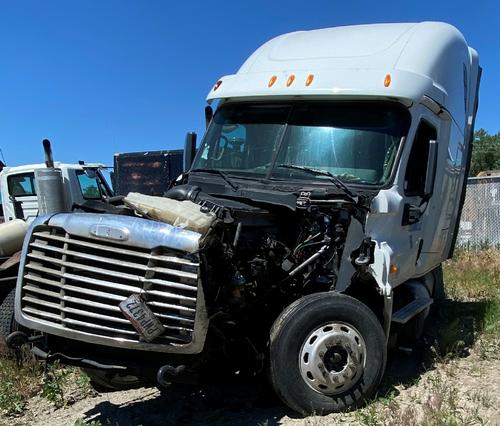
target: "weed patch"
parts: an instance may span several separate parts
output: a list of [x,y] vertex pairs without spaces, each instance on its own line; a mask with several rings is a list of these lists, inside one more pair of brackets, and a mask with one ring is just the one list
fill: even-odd
[[47,366],[43,379],[42,386],[42,391],[41,395],[49,401],[53,403],[58,407],[64,405],[64,387],[67,378],[70,373],[70,369],[61,367],[58,361],[57,361]]
[[23,352],[17,360],[11,357],[4,357],[0,359],[0,411],[3,416],[18,415],[25,411],[26,400],[39,392],[42,370],[40,366],[28,352]]

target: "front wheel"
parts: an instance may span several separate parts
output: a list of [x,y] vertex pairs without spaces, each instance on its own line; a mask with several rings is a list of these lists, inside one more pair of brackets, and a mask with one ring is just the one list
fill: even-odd
[[270,341],[270,379],[277,394],[290,408],[302,414],[325,414],[360,406],[374,393],[383,375],[386,362],[386,339],[380,323],[374,313],[365,305],[352,297],[337,293],[328,292],[305,296],[287,307],[276,320],[271,330]]

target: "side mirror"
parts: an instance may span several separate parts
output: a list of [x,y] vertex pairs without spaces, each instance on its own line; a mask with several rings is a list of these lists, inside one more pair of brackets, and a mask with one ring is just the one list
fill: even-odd
[[85,168],[84,171],[85,174],[88,178],[93,179],[97,179],[97,173],[95,169],[93,169]]
[[207,129],[213,117],[213,110],[211,106],[206,106],[205,109],[205,121],[206,127]]
[[185,142],[183,162],[184,162],[183,167],[184,173],[190,169],[196,153],[196,142],[197,136],[195,132],[188,132],[186,136]]
[[424,195],[425,197],[429,197],[432,195],[434,187],[436,170],[437,160],[438,146],[436,140],[429,140],[429,148],[427,164],[427,168],[425,180]]

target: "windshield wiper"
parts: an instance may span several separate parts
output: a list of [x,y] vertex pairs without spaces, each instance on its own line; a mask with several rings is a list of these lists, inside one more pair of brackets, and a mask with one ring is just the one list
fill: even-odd
[[234,191],[238,190],[239,187],[233,182],[231,180],[227,175],[226,173],[222,171],[217,169],[201,168],[198,168],[190,170],[190,174],[192,172],[202,172],[207,173],[216,174],[222,177],[223,179]]
[[331,182],[338,188],[344,192],[356,205],[359,200],[359,195],[353,191],[348,188],[338,177],[327,171],[319,169],[311,168],[304,166],[295,165],[291,164],[280,164],[275,167],[282,168],[293,169],[300,170],[313,175],[318,176],[324,176],[329,177]]

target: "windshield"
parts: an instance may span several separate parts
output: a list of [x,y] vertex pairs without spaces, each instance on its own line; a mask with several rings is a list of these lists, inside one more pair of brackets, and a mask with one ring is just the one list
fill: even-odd
[[397,104],[376,102],[351,103],[299,102],[287,104],[228,104],[218,109],[206,134],[193,165],[193,169],[218,169],[235,176],[280,179],[329,180],[328,176],[309,173],[299,168],[285,167],[291,165],[322,170],[337,177],[346,182],[374,185],[380,185],[388,181],[399,145],[409,126],[409,115],[405,109]]

